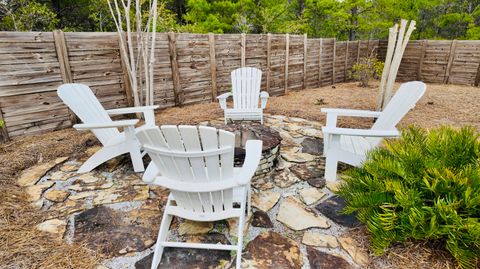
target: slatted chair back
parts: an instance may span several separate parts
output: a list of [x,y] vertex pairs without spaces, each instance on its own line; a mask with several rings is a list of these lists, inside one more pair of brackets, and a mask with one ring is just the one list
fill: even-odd
[[[60,98],[80,119],[84,123],[107,123],[112,121],[108,114],[89,87],[83,84],[74,83],[62,84],[58,89],[57,93]],[[117,128],[104,128],[102,129],[93,129],[92,131],[102,144],[105,145],[111,138],[119,135],[120,133]]]
[[[392,130],[408,112],[409,110],[413,109],[420,98],[422,97],[426,90],[426,86],[423,82],[415,81],[403,83],[390,101],[385,108],[380,116],[372,127],[373,130]],[[367,138],[372,144],[377,145],[381,142],[382,138]]]
[[261,84],[262,71],[256,68],[250,67],[242,67],[244,68],[239,68],[231,72],[232,88],[233,101],[234,109],[250,109],[259,107],[259,96]]
[[[206,126],[166,126],[146,128],[137,134],[138,139],[157,167],[161,176],[181,182],[193,182],[200,183],[233,179],[233,168],[235,135],[233,133]],[[177,190],[171,190],[177,205],[182,208],[197,213],[219,213],[233,208],[233,188],[228,190],[197,192],[190,190],[181,191]]]

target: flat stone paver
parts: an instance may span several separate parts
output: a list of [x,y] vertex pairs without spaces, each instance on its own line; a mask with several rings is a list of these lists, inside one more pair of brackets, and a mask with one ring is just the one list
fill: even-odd
[[[326,182],[324,178],[323,137],[320,126],[317,122],[278,115],[265,115],[265,125],[278,132],[282,138],[274,171],[267,177],[252,181],[252,210],[244,231],[244,249],[242,257],[242,268],[360,268],[369,262],[369,254],[358,247],[352,238],[343,236],[350,228],[360,225],[354,216],[344,216],[339,213],[345,204],[333,193],[339,188],[337,183]],[[148,185],[141,180],[141,174],[133,172],[129,158],[125,157],[115,158],[89,173],[77,174],[76,169],[100,148],[96,146],[89,149],[75,160],[60,158],[52,162],[35,166],[23,175],[19,184],[25,187],[32,197],[32,203],[45,212],[45,220],[37,227],[54,235],[59,240],[81,243],[98,253],[104,268],[150,268],[152,253],[169,190],[159,186]],[[206,223],[191,222],[175,217],[171,226],[170,239],[193,242],[236,243],[238,219]],[[192,249],[166,248],[160,268],[235,268],[235,255],[227,251],[219,251]],[[222,125],[223,119],[209,122]]]

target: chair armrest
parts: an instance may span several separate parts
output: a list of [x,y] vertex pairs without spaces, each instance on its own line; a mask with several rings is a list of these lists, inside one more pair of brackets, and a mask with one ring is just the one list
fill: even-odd
[[227,92],[227,93],[222,94],[219,96],[217,96],[217,98],[219,101],[221,108],[225,110],[226,108],[226,99],[230,96],[232,96],[232,93],[231,92]]
[[263,110],[266,107],[267,101],[269,97],[269,96],[268,92],[262,91],[261,93],[260,91],[261,107]]
[[105,128],[113,128],[134,126],[140,121],[137,119],[133,119],[131,120],[122,120],[109,122],[101,123],[86,123],[76,124],[72,127],[78,130],[102,129]]
[[246,151],[245,160],[243,165],[239,172],[236,176],[236,181],[243,185],[249,183],[251,179],[254,175],[256,171],[260,161],[262,150],[262,140],[248,140],[245,145]]
[[158,105],[154,105],[152,106],[146,106],[134,107],[122,108],[106,110],[109,115],[132,114],[130,113],[143,113],[144,115],[146,125],[153,126],[155,126],[154,110],[159,108],[159,106]]
[[133,107],[121,108],[106,110],[109,115],[128,114],[133,113],[137,113],[154,110],[159,108],[159,106],[158,105],[154,105],[152,106],[145,106]]
[[375,117],[373,118],[379,117],[382,113],[383,112],[377,111],[358,110],[350,109],[341,109],[327,108],[323,108],[322,107],[321,112],[329,114],[336,114],[339,116],[361,117]]
[[396,137],[400,136],[400,132],[397,130],[383,130],[361,129],[354,129],[344,128],[328,127],[324,127],[323,126],[322,131],[325,135],[345,135],[354,136],[375,137]]

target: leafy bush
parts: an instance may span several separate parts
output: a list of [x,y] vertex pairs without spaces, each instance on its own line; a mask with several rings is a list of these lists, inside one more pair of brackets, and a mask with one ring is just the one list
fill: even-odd
[[368,87],[368,84],[371,79],[377,77],[377,78],[381,76],[383,69],[384,63],[378,60],[375,54],[370,55],[359,59],[358,63],[354,64],[352,68],[352,77],[356,80],[360,82],[360,86],[364,87]]
[[470,126],[455,130],[451,127],[444,127],[428,132],[419,128],[411,127],[403,132],[400,139],[385,141],[385,146],[372,151],[361,167],[348,170],[344,178],[346,183],[341,186],[338,194],[347,200],[346,213],[356,212],[359,220],[366,224],[371,236],[372,247],[375,254],[380,255],[393,243],[409,240],[435,240],[443,243],[448,251],[454,256],[461,268],[474,268],[480,257],[480,148],[479,136]]

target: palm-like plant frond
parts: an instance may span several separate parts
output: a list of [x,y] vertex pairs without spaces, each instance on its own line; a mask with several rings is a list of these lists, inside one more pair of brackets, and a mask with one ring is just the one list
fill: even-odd
[[345,182],[337,193],[347,201],[344,213],[357,213],[357,218],[366,224],[371,235],[372,247],[375,254],[382,254],[386,248],[395,242],[410,240],[441,240],[457,261],[461,268],[474,268],[480,256],[480,146],[479,135],[470,127],[455,129],[451,127],[443,127],[428,132],[418,127],[409,127],[402,134],[400,139],[386,141],[384,146],[369,153],[367,159],[361,167],[346,171],[344,178]]

